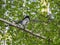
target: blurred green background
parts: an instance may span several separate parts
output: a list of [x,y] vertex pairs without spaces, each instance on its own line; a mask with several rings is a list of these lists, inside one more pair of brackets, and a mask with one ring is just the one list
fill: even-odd
[[[8,26],[10,25],[0,21],[0,45],[60,45],[60,0],[0,0],[0,18],[4,19],[12,23],[14,21],[18,21],[23,19],[25,17],[23,16],[29,15],[30,16],[30,20],[31,20],[29,24],[28,25],[27,29],[31,30],[33,33],[36,33],[42,36],[44,36],[48,38],[46,39],[51,39],[51,41],[46,40],[39,38],[36,37],[29,34],[29,33],[22,31],[19,29],[12,26]],[[48,13],[48,3],[50,3],[49,7],[50,9],[50,11],[54,17],[54,19],[52,20],[49,19],[52,17],[47,16],[49,17],[46,17]],[[36,22],[33,21],[34,19],[35,21]]]

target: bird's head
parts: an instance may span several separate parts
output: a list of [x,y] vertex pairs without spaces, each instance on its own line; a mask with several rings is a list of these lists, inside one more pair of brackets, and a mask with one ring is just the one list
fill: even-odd
[[28,18],[30,21],[30,17],[29,16],[25,16],[24,20],[25,19]]

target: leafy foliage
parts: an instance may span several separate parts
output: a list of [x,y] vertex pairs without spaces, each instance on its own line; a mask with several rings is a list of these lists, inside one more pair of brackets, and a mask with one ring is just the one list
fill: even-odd
[[[46,39],[52,39],[50,40],[46,40],[39,38],[37,38],[31,35],[26,32],[22,31],[19,29],[12,26],[10,26],[10,25],[0,21],[0,41],[1,39],[0,43],[1,45],[3,40],[4,41],[5,40],[8,45],[12,44],[13,45],[59,45],[60,43],[60,15],[59,17],[60,13],[60,2],[59,4],[60,0],[55,1],[57,0],[50,0],[48,1],[46,0],[46,4],[49,3],[50,3],[50,9],[54,17],[54,19],[50,21],[49,20],[49,16],[47,19],[46,15],[47,17],[47,9],[46,11],[44,10],[48,7],[43,5],[45,4],[41,2],[45,1],[44,0],[40,1],[42,0],[25,0],[27,1],[21,0],[1,0],[0,3],[0,18],[2,18],[6,20],[11,22],[12,24],[14,20],[15,21],[18,21],[23,19],[25,15],[29,15],[30,17],[30,21],[31,19],[30,23],[29,23],[27,28],[31,30],[32,32],[37,33],[42,36],[42,35],[46,37],[48,38]],[[33,21],[34,19],[35,21],[36,22]]]

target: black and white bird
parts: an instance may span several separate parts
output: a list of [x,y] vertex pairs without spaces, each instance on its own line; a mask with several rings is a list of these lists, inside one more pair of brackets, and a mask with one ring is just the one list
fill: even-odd
[[30,17],[29,16],[25,16],[22,20],[18,22],[20,24],[25,28],[29,22],[30,21]]
[[29,16],[25,16],[23,20],[19,22],[21,23],[20,24],[24,26],[28,24],[30,20],[30,17]]

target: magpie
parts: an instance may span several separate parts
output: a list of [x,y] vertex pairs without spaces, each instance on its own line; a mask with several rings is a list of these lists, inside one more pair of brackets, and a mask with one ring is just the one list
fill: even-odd
[[18,22],[20,24],[25,28],[29,22],[30,21],[30,17],[29,16],[25,16],[23,19]]

